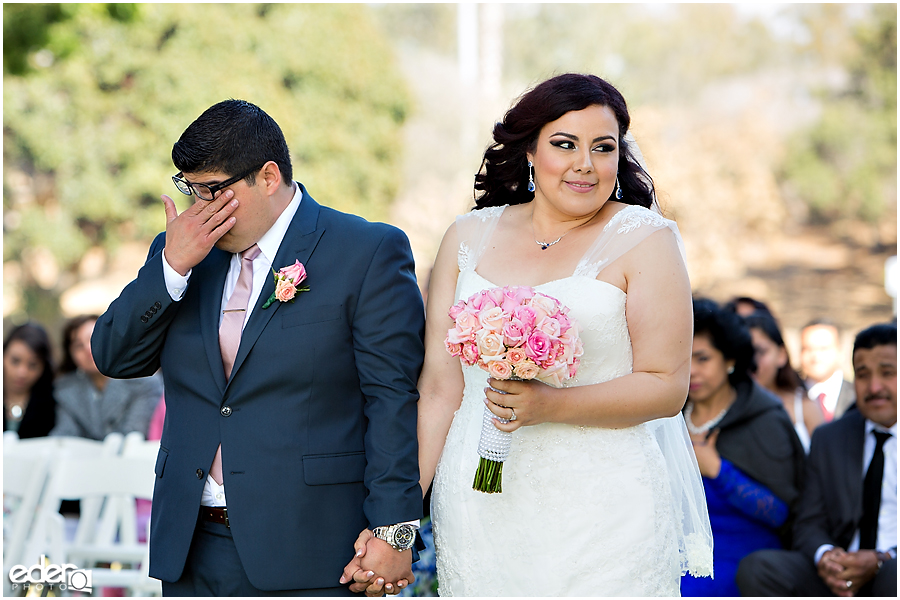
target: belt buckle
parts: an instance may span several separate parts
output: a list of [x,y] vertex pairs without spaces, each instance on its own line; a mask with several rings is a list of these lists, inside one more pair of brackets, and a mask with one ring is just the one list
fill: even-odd
[[228,516],[227,508],[222,508],[223,513],[226,527],[230,528],[230,524]]

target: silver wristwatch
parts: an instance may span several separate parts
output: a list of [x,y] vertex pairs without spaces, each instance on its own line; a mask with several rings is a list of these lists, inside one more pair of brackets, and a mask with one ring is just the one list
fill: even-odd
[[402,523],[388,526],[374,528],[373,532],[376,537],[388,543],[398,551],[408,550],[415,544],[416,526],[406,523]]

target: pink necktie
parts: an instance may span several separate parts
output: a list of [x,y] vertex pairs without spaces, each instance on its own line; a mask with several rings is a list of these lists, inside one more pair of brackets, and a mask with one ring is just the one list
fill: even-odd
[[[219,343],[226,380],[230,377],[240,342],[246,313],[251,295],[253,276],[253,261],[260,253],[259,247],[255,244],[241,254],[241,268],[236,286],[223,311],[224,315],[219,330]],[[221,444],[218,449],[211,467],[210,473],[215,481],[221,486],[223,479],[221,456]]]
[[820,393],[817,397],[816,400],[820,407],[825,417],[826,422],[829,422],[833,420],[833,412],[829,410],[825,404],[826,395],[824,393]]

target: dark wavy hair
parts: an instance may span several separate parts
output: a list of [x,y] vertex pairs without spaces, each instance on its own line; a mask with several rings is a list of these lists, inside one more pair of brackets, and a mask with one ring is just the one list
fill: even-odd
[[776,373],[775,380],[776,387],[780,390],[791,392],[799,388],[807,389],[798,372],[791,365],[790,357],[777,322],[774,317],[769,314],[761,312],[757,312],[745,318],[745,323],[749,329],[758,329],[767,337],[780,348],[785,350],[787,361]]
[[894,322],[873,325],[859,332],[854,340],[853,353],[854,355],[858,349],[871,349],[880,345],[897,345],[897,324]]
[[[650,208],[656,198],[652,178],[638,163],[630,146],[624,138],[630,126],[630,118],[624,97],[613,85],[594,75],[569,73],[556,76],[541,83],[520,97],[516,103],[494,127],[493,134],[494,141],[485,151],[481,168],[475,178],[476,204],[476,209],[491,206],[513,205],[530,202],[535,194],[528,191],[528,170],[526,153],[535,149],[538,136],[544,126],[571,111],[579,111],[594,105],[607,106],[613,111],[619,128],[618,137],[619,156],[618,179],[624,195],[621,202]],[[609,199],[615,201],[614,192]]]
[[694,335],[707,334],[715,348],[721,352],[726,360],[735,360],[734,371],[728,376],[731,387],[736,387],[739,383],[751,381],[751,374],[756,371],[756,365],[750,332],[743,319],[734,313],[720,307],[715,301],[705,298],[693,298],[694,324]]
[[73,372],[77,370],[77,366],[72,358],[71,347],[74,336],[78,329],[86,323],[98,320],[98,315],[91,314],[89,315],[83,315],[75,317],[66,322],[63,331],[62,347],[63,357],[58,373],[63,374]]
[[31,390],[32,395],[48,396],[52,395],[54,375],[54,366],[51,341],[45,329],[40,324],[29,322],[14,328],[8,335],[3,344],[4,354],[12,341],[20,341],[27,345],[29,349],[36,354],[43,367],[43,371]]
[[[287,185],[292,181],[292,168],[289,150],[282,131],[276,122],[258,106],[243,100],[229,99],[213,105],[201,114],[183,133],[172,149],[172,159],[176,168],[186,173],[202,173],[216,171],[231,175],[237,175],[257,167],[261,167],[270,160],[276,163]],[[249,186],[254,184],[256,171],[245,178]]]

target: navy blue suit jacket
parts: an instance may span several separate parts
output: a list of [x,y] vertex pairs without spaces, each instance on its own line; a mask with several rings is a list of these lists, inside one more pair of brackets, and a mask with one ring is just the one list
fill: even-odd
[[231,254],[215,249],[193,270],[183,299],[173,302],[165,286],[161,256],[165,241],[163,233],[152,244],[146,264],[97,322],[92,340],[93,355],[101,373],[118,378],[142,377],[163,369],[167,410],[157,463],[150,542],[150,576],[175,582],[182,574],[197,519],[201,496],[216,449],[221,444],[228,512],[235,545],[251,584],[264,590],[336,587],[344,565],[353,557],[352,545],[361,529],[416,519],[422,515],[416,442],[416,385],[423,358],[424,310],[407,237],[398,229],[319,206],[303,189],[303,199],[272,264],[276,270],[298,260],[306,266],[310,291],[298,294],[295,301],[260,308],[274,290],[274,276],[268,279],[245,327],[230,380],[226,382],[218,342],[219,310]]

